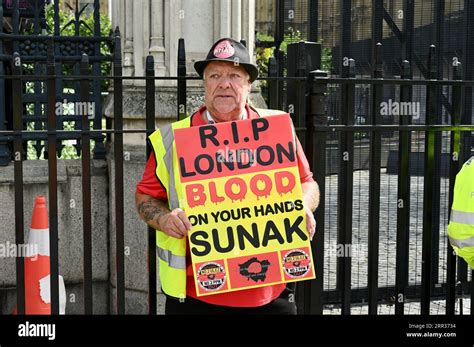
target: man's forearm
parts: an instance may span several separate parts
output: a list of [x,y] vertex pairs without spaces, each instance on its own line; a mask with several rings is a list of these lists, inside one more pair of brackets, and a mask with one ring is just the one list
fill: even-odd
[[165,214],[170,213],[170,211],[166,203],[162,201],[149,196],[144,194],[136,193],[135,197],[136,199],[136,206],[141,219],[145,221],[152,228],[161,230],[159,222],[160,217],[164,216]]
[[307,206],[310,210],[314,212],[318,206],[319,204],[320,195],[319,188],[316,182],[307,182],[302,184],[303,197],[305,206]]

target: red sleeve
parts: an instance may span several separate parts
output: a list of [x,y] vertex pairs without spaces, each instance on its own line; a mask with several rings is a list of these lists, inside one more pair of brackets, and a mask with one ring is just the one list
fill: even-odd
[[297,154],[298,166],[300,177],[300,179],[301,183],[314,182],[313,175],[313,173],[311,172],[309,164],[307,159],[303,151],[302,147],[298,138],[296,139],[297,145],[296,152]]
[[153,151],[149,158],[142,178],[137,184],[136,188],[136,192],[148,195],[152,197],[160,200],[167,201],[167,194],[162,184],[158,179],[156,175],[156,161]]

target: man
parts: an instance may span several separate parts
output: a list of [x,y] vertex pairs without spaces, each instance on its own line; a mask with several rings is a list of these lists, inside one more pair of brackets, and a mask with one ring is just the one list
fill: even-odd
[[[197,297],[194,284],[187,234],[191,229],[191,224],[186,215],[179,205],[179,190],[174,188],[179,182],[176,156],[173,152],[173,129],[215,123],[257,118],[261,116],[247,102],[252,82],[258,77],[258,68],[250,62],[250,56],[245,46],[233,39],[225,38],[217,41],[211,48],[206,59],[195,63],[195,69],[204,80],[205,96],[204,105],[192,116],[154,132],[150,137],[154,152],[149,159],[142,180],[138,183],[136,193],[136,205],[141,218],[150,226],[157,230],[157,248],[161,285],[166,298],[165,314],[202,313],[213,314],[254,313],[296,314],[295,302],[288,295],[285,284],[262,287],[201,297]],[[312,239],[316,225],[313,214],[319,202],[319,192],[300,144],[297,139],[297,158],[304,198],[305,211],[307,218],[307,231]]]

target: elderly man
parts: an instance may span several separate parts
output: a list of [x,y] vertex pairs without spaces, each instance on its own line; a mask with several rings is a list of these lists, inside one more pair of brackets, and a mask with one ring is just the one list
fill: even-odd
[[[166,297],[165,314],[259,313],[296,314],[296,309],[294,301],[285,284],[281,284],[207,296],[197,297],[193,277],[187,234],[191,229],[191,224],[186,214],[180,207],[176,186],[179,179],[176,175],[178,166],[176,157],[173,153],[173,129],[197,126],[208,124],[258,118],[258,112],[247,103],[252,83],[258,76],[258,68],[250,62],[250,56],[245,46],[231,38],[224,38],[217,41],[211,48],[206,59],[195,63],[195,69],[204,80],[205,96],[204,105],[190,117],[155,131],[149,138],[154,150],[148,161],[142,180],[138,183],[136,193],[136,205],[141,218],[150,226],[157,230],[157,250],[161,285]],[[300,144],[297,139],[297,157],[307,219],[307,231],[312,239],[316,225],[313,214],[319,202],[319,192]]]

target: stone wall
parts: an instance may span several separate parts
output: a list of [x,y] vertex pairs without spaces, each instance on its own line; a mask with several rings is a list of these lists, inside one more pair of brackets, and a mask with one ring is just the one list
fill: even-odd
[[[59,243],[59,273],[65,278],[67,297],[66,314],[83,314],[83,284],[82,176],[81,160],[58,160],[58,221]],[[109,165],[113,168],[113,161],[93,160],[91,165],[92,213],[93,293],[94,314],[107,314],[115,312],[115,242],[114,238],[115,226],[112,189],[113,185],[113,170],[109,170]],[[124,164],[125,216],[125,242],[128,252],[125,258],[126,266],[126,313],[147,314],[147,291],[148,283],[146,257],[146,225],[139,220],[134,207],[133,195],[137,181],[141,176],[145,162],[144,148],[140,147]],[[38,195],[48,195],[48,172],[47,161],[25,161],[24,166],[24,206],[25,242],[28,238],[34,199]],[[13,164],[0,168],[0,244],[15,243],[14,179]],[[0,258],[0,314],[10,314],[16,305],[16,270],[14,257]],[[159,313],[163,311],[163,295],[158,293]]]
[[[135,314],[148,314],[148,279],[147,250],[147,225],[140,220],[135,205],[135,191],[136,183],[141,179],[145,166],[145,148],[141,146],[125,146],[124,151],[124,194],[123,198],[124,206],[125,284],[126,313]],[[116,289],[116,249],[115,222],[109,225],[110,242],[109,255],[110,262],[111,314],[116,312]],[[110,187],[115,187],[115,165],[113,147],[108,149],[109,183]],[[109,213],[111,221],[115,221],[115,190],[110,188],[109,202]],[[157,287],[158,313],[164,313],[164,296],[161,292],[158,278]]]

